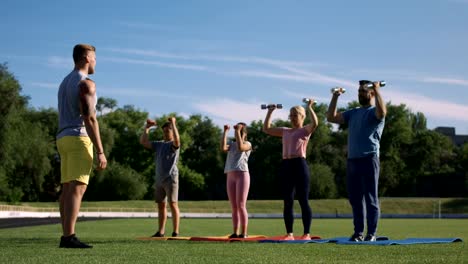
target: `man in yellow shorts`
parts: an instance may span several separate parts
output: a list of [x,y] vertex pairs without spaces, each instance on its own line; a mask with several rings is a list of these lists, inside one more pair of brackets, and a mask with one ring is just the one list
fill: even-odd
[[90,248],[93,247],[80,241],[75,234],[75,227],[82,199],[88,184],[93,162],[93,145],[97,150],[98,170],[106,169],[107,163],[100,136],[98,121],[96,117],[96,106],[97,100],[95,83],[87,76],[95,72],[96,60],[95,47],[87,44],[77,44],[73,50],[73,57],[75,66],[72,72],[65,77],[60,86],[58,94],[59,129],[56,139],[61,161],[61,176],[62,192],[60,198],[60,212],[63,236],[62,235],[59,247],[64,248]]

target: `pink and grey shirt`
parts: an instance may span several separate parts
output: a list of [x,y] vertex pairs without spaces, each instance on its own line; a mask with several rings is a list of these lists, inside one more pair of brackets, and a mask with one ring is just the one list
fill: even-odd
[[306,153],[307,146],[310,136],[310,134],[304,127],[295,129],[284,127],[279,128],[282,129],[283,159],[288,159],[297,157],[301,157],[306,158]]

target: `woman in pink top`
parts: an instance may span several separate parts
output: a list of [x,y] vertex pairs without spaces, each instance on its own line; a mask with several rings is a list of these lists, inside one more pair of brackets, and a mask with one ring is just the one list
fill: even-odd
[[301,106],[295,106],[291,108],[289,117],[292,128],[284,127],[271,127],[271,118],[272,112],[276,109],[276,105],[269,105],[268,110],[263,127],[263,131],[269,135],[278,137],[282,137],[283,150],[282,154],[283,158],[280,171],[280,179],[283,190],[283,197],[284,203],[283,216],[287,233],[285,239],[290,240],[294,240],[293,231],[294,214],[293,210],[294,198],[294,194],[297,193],[297,198],[301,207],[304,230],[301,240],[310,240],[310,229],[312,218],[312,211],[308,201],[310,186],[310,175],[309,168],[306,162],[306,150],[310,135],[314,132],[318,125],[318,119],[312,108],[314,100],[310,99],[308,103],[308,108],[311,119],[310,123],[304,126],[303,124],[306,116],[305,109]]

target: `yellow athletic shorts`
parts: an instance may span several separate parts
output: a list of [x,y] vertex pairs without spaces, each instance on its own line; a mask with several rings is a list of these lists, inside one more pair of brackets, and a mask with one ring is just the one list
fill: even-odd
[[91,172],[93,163],[93,145],[89,137],[71,136],[66,136],[57,140],[57,146],[61,161],[61,183],[67,183],[73,181],[78,181],[87,184],[89,183],[89,176]]

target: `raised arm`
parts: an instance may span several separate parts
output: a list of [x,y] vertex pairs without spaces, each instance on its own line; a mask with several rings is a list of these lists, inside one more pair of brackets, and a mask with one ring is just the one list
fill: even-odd
[[374,82],[374,90],[376,109],[376,115],[377,119],[381,120],[386,117],[387,111],[385,103],[382,98],[380,92],[380,82]]
[[176,125],[176,119],[175,117],[171,117],[167,119],[169,120],[167,121],[171,122],[173,135],[173,147],[176,149],[180,148],[180,138],[177,126]]
[[148,149],[152,149],[152,146],[148,136],[150,127],[156,125],[156,121],[149,119],[147,119],[146,124],[144,128],[143,134],[140,137],[140,144],[144,146],[144,147]]
[[309,134],[313,133],[318,126],[319,121],[318,120],[317,116],[313,109],[314,100],[311,97],[308,102],[308,111],[311,119],[309,124],[305,126],[305,128],[308,132]]
[[80,109],[87,133],[96,149],[98,157],[98,169],[100,170],[105,169],[107,165],[107,160],[103,148],[100,136],[99,128],[99,124],[96,115],[95,103],[96,87],[94,81],[87,79],[83,80],[79,83],[80,97]]
[[230,128],[229,125],[224,125],[223,134],[220,143],[220,147],[221,151],[226,152],[229,150],[229,146],[227,144],[227,135]]
[[241,133],[240,133],[243,128],[243,125],[239,124],[238,123],[235,127],[234,125],[235,130],[235,134],[236,142],[238,149],[238,150],[243,152],[248,151],[251,149],[251,145],[245,142],[243,137],[241,135]]
[[263,132],[269,135],[278,137],[282,137],[283,132],[282,129],[276,128],[272,128],[271,125],[271,118],[272,112],[276,109],[276,105],[269,105],[268,107],[268,111],[266,117],[264,121],[263,128]]
[[328,108],[327,115],[327,121],[330,122],[339,124],[343,124],[345,122],[341,113],[337,112],[337,104],[338,98],[342,93],[340,89],[337,89],[339,90],[333,93],[331,101]]

